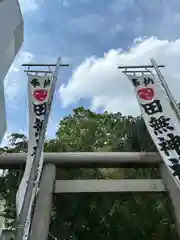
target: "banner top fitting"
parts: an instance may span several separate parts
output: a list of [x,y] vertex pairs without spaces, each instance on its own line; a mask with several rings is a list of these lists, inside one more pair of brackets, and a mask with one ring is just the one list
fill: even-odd
[[128,70],[124,69],[126,70],[122,71],[122,73],[145,73],[143,72],[147,73],[147,72],[151,73],[151,71],[147,69],[145,70],[136,70],[138,71],[132,70]]
[[[131,66],[118,66],[118,69],[125,69],[123,70],[130,69],[135,69],[138,68],[136,69],[143,68],[145,69],[150,68],[154,68],[154,66],[152,65],[133,65]],[[158,69],[159,68],[165,67],[165,65],[158,65]]]
[[[58,64],[34,64],[30,63],[32,64],[28,63],[26,64],[22,64],[22,66],[27,67],[36,66],[41,67],[45,66],[43,67],[54,67]],[[67,64],[59,64],[59,66],[63,66],[67,67],[71,65]]]
[[[135,66],[131,65],[133,66],[118,66],[118,69],[122,69],[123,70],[122,73],[127,74],[129,73],[133,73],[135,75],[137,73],[142,73],[140,74],[147,73],[153,74],[152,73],[150,69],[154,68],[154,66],[152,65],[133,65]],[[165,65],[158,65],[159,68],[165,67]],[[140,70],[135,70],[138,69]]]
[[53,73],[53,71],[47,71],[43,70],[45,71],[41,70],[24,70],[24,72],[28,72],[26,73],[30,72],[35,73]]
[[[30,73],[35,73],[37,75],[39,73],[52,74],[54,72],[54,68],[58,65],[59,67],[67,67],[71,65],[67,64],[60,63],[60,62],[59,60],[59,65],[58,63],[54,64],[43,64],[37,63],[39,64],[33,63],[26,63],[22,64],[23,67],[27,67],[27,69],[23,71],[26,72],[27,74]],[[48,69],[46,70],[47,69],[41,70],[36,69],[38,68],[32,69],[30,68],[32,67],[43,67]]]

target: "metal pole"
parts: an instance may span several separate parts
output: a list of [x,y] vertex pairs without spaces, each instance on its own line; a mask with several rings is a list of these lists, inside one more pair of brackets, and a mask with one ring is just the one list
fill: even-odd
[[169,89],[169,88],[166,82],[165,81],[165,80],[158,67],[154,59],[151,59],[151,62],[154,67],[154,68],[159,79],[163,87],[164,88],[167,95],[170,101],[170,103],[173,109],[174,110],[177,117],[180,122],[180,112],[175,100]]
[[[23,238],[24,232],[24,228],[27,218],[30,204],[35,181],[41,152],[42,152],[42,148],[44,140],[48,119],[50,108],[49,110],[46,114],[44,120],[44,124],[40,134],[39,143],[37,149],[32,167],[30,174],[30,178],[29,179],[23,204],[21,212],[19,218],[17,230],[16,235],[16,240],[22,240]],[[56,83],[57,77],[57,73],[59,69],[61,60],[62,59],[58,58],[56,67],[54,73],[53,79]],[[52,100],[52,98],[50,101],[51,104]]]

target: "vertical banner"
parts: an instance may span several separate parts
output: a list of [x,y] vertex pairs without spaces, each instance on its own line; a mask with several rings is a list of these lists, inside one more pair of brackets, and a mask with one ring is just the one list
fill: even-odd
[[[45,118],[46,116],[48,121],[50,106],[51,98],[52,76],[36,76],[28,74],[29,101],[29,132],[28,151],[25,171],[16,196],[16,203],[17,213],[18,217],[21,212],[26,193],[27,188],[31,173],[35,157],[39,158],[38,159],[38,169],[36,169],[36,175],[33,190],[32,188],[31,200],[30,200],[28,212],[26,224],[25,223],[24,238],[22,239],[27,239],[30,226],[30,221],[33,204],[37,193],[40,178],[43,165],[43,156],[44,136],[41,142],[39,137],[42,135],[42,131],[44,131],[43,137],[45,134],[47,124],[45,124]],[[40,148],[40,154],[36,154],[38,148]]]
[[133,85],[135,90],[136,95],[144,121],[153,141],[159,152],[162,158],[175,179],[180,185],[180,124],[174,111],[171,106],[169,101],[162,88],[158,83],[156,76],[148,74],[144,74],[140,76],[132,75],[126,73],[126,75]]

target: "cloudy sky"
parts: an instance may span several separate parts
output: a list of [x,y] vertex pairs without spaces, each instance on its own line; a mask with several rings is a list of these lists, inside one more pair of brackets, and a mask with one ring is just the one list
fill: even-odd
[[27,0],[19,0],[24,17],[25,29],[25,34],[24,43],[13,65],[14,70],[9,72],[5,79],[6,101],[8,128],[7,134],[11,132],[23,132],[27,134],[28,130],[27,97],[27,78],[22,69],[21,64],[28,61],[36,63],[40,63],[55,62],[57,57],[60,55],[65,63],[70,63],[71,67],[61,69],[56,89],[52,110],[48,127],[48,137],[54,137],[59,120],[70,113],[74,107],[82,106],[90,108],[94,111],[104,111],[115,112],[119,111],[125,114],[139,115],[139,110],[131,84],[126,78],[117,68],[118,65],[148,64],[151,57],[155,58],[158,63],[167,65],[163,73],[176,99],[180,100],[180,16],[180,0],[153,0],[149,1],[141,0]]

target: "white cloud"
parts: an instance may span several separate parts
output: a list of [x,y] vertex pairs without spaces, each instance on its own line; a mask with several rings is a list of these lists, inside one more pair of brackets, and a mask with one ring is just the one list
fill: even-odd
[[15,132],[18,132],[20,134],[25,134],[23,135],[27,136],[27,131],[25,131],[21,129],[17,129],[14,131],[6,131],[6,134],[5,132],[4,137],[1,143],[0,142],[0,147],[10,146],[12,144],[9,143],[11,134]]
[[88,3],[90,1],[88,0],[79,0],[79,2],[84,3]]
[[[75,1],[73,0],[60,0],[60,3],[65,7],[70,7],[71,3]],[[87,3],[90,1],[88,0],[77,0],[81,3]]]
[[[148,2],[147,1],[127,0],[112,0],[110,3],[108,8],[113,18],[117,19],[121,26],[121,28],[124,32],[127,31],[131,33],[131,35],[137,36],[144,35],[151,36],[152,34],[157,36],[162,39],[175,39],[179,38],[179,31],[180,15],[179,11],[180,7],[180,1],[176,0],[171,1],[165,0],[152,0]],[[112,31],[116,29],[113,27],[111,31]],[[114,26],[116,25],[115,22]]]
[[70,4],[68,0],[60,0],[60,2],[62,5],[63,6],[68,8],[69,6],[70,8]]
[[179,92],[180,86],[180,71],[179,67],[180,57],[180,38],[175,41],[159,40],[156,38],[152,37],[148,39],[136,39],[128,51],[124,51],[121,49],[112,49],[101,58],[93,56],[85,61],[79,66],[75,70],[67,85],[62,85],[59,90],[60,96],[64,107],[76,103],[81,99],[87,99],[91,101],[91,106],[92,110],[96,110],[100,108],[111,112],[115,112],[119,111],[125,114],[131,114],[135,115],[139,114],[139,109],[132,85],[127,78],[121,71],[117,69],[118,65],[140,65],[149,64],[152,57],[160,64],[165,64],[166,68],[162,72],[175,98],[180,101],[180,96]]
[[119,14],[126,10],[126,9],[131,7],[136,8],[136,2],[133,0],[125,0],[117,1],[119,0],[115,0],[110,4],[109,8],[114,12],[112,13]]
[[98,34],[102,29],[104,22],[104,18],[101,16],[97,14],[87,14],[87,15],[79,17],[76,17],[69,20],[67,27],[73,32],[77,34]]
[[19,0],[20,5],[22,12],[26,13],[24,12],[34,11],[38,9],[42,3],[42,1],[40,0],[40,3],[39,0]]
[[11,102],[16,103],[17,99],[22,97],[22,92],[27,90],[25,86],[27,85],[26,76],[22,69],[20,68],[22,63],[26,63],[30,62],[34,58],[33,54],[32,54],[28,52],[20,52],[17,56],[14,63],[12,65],[4,81],[5,96],[8,101]]
[[27,63],[31,61],[34,57],[33,54],[30,53],[30,52],[20,51],[15,60],[15,62],[14,62],[9,70],[9,72],[19,72],[20,70],[20,66],[21,68],[22,63]]
[[9,145],[9,138],[12,133],[8,131],[5,133],[5,134],[3,139],[0,145],[0,147],[4,147]]

